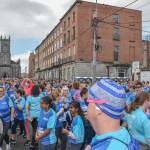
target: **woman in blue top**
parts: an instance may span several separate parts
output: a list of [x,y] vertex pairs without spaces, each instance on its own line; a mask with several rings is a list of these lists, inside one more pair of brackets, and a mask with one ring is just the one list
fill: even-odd
[[140,145],[140,149],[142,150],[146,150],[150,149],[150,116],[148,116],[145,112],[149,107],[150,109],[150,95],[147,93],[143,91],[136,97],[135,101],[132,102],[128,110],[126,110],[127,112],[124,118],[126,120],[128,124],[128,129],[131,135],[139,141]]
[[56,127],[55,126],[56,132],[57,141],[56,143],[55,150],[57,150],[58,138],[60,139],[61,143],[61,150],[65,150],[66,148],[67,139],[66,134],[63,134],[62,131],[63,126],[64,114],[64,103],[60,102],[60,93],[56,91],[56,93],[55,91],[52,95],[53,102],[55,107],[55,110],[57,118]]
[[31,93],[31,95],[27,97],[26,104],[26,113],[28,121],[32,122],[31,123],[32,128],[33,130],[32,135],[32,139],[30,147],[30,149],[33,149],[35,144],[35,136],[38,123],[37,120],[40,115],[41,110],[40,105],[41,99],[43,96],[44,95],[40,94],[39,86],[38,85],[34,85],[32,88]]
[[37,142],[39,142],[39,150],[54,150],[56,141],[55,128],[57,118],[56,115],[55,111],[53,110],[54,106],[53,107],[52,100],[49,96],[46,96],[42,98],[40,105],[41,109],[42,109],[40,115],[38,119],[38,125],[36,133],[36,137],[35,137]]
[[13,83],[9,83],[9,85],[8,89],[6,93],[7,96],[10,97],[13,102],[14,102],[15,98],[16,98],[15,95],[15,85]]
[[26,130],[24,128],[24,121],[25,105],[25,100],[22,96],[22,91],[21,89],[17,89],[15,94],[16,100],[14,102],[14,120],[12,124],[12,129],[11,127],[12,131],[12,137],[10,141],[12,145],[13,144],[16,143],[16,129],[19,123],[20,125],[21,132],[22,131]]
[[66,129],[63,129],[63,133],[64,133],[68,134],[70,146],[70,150],[80,150],[82,146],[82,144],[84,141],[84,125],[82,120],[84,120],[84,118],[83,113],[80,107],[80,103],[77,101],[73,101],[72,103],[71,101],[70,108],[70,112],[74,117],[72,121],[72,122],[71,126],[70,131]]
[[90,122],[87,118],[87,106],[88,92],[87,88],[83,88],[80,93],[81,97],[82,98],[77,101],[80,103],[80,106],[83,112],[86,119],[85,122],[84,126],[85,132],[84,141],[82,145],[82,148],[79,150],[84,150],[86,146],[90,145],[91,142],[93,137],[95,136],[95,133],[93,128],[91,124],[90,123]]
[[[13,113],[14,112],[13,103],[11,99],[5,96],[5,92],[4,87],[0,87],[0,119],[2,120],[3,126],[3,134],[1,139],[0,137],[0,150],[2,150],[3,140],[4,139],[6,143],[6,150],[10,150],[9,138],[8,131],[10,125],[10,121],[13,121],[14,120]],[[11,112],[10,110],[11,107]]]

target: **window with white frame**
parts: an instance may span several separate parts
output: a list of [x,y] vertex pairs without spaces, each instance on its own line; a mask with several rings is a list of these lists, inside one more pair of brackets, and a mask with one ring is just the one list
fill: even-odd
[[52,54],[53,52],[53,44],[52,46]]
[[60,40],[60,47],[62,47],[62,37]]
[[66,50],[64,50],[64,58],[66,58]]
[[62,52],[60,52],[60,57],[62,60]]
[[55,41],[54,47],[54,51],[56,51],[56,43]]
[[70,46],[68,49],[68,57],[70,57]]
[[57,49],[59,49],[59,39],[57,42]]
[[51,53],[51,46],[50,48],[50,55]]
[[57,31],[57,38],[59,35],[59,28]]
[[60,35],[62,32],[62,27],[60,27]]
[[73,53],[71,54],[75,55],[75,45],[73,45]]

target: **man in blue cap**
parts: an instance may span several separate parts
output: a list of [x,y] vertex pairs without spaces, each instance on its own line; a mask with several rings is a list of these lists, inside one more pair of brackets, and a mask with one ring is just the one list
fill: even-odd
[[125,128],[120,127],[120,120],[124,110],[126,103],[126,94],[123,88],[119,85],[118,84],[107,79],[103,79],[98,82],[95,83],[91,88],[89,92],[89,97],[87,101],[88,103],[88,118],[92,125],[96,133],[96,135],[93,139],[90,146],[89,150],[139,150],[139,146],[137,142],[128,132]]

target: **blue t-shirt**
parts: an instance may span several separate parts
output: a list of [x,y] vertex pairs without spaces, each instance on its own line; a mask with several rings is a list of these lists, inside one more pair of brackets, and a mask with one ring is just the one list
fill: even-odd
[[16,98],[15,94],[15,90],[7,90],[6,95],[11,98],[12,101],[14,102]]
[[2,118],[2,121],[6,122],[10,122],[10,108],[13,107],[13,103],[11,99],[5,96],[1,98],[0,99],[0,118]]
[[[63,112],[58,116],[56,124],[56,128],[61,127],[64,125],[62,123],[64,119],[64,112]],[[61,102],[56,102],[58,103],[54,102],[55,107],[55,111],[56,113],[59,112],[60,109],[64,107],[64,104]]]
[[[91,146],[91,150],[128,150],[128,149],[127,145],[123,144],[125,143],[128,144],[131,142],[131,137],[127,130],[125,128],[121,128],[119,131],[115,132],[111,132],[101,135],[97,135],[92,139]],[[118,139],[122,141],[115,140]],[[115,138],[117,139],[112,139]],[[121,142],[125,142],[123,143]]]
[[76,139],[74,139],[70,137],[69,138],[69,142],[73,144],[83,143],[84,139],[84,125],[82,120],[80,116],[77,116],[73,118],[71,125],[70,131],[75,135]]
[[5,91],[7,89],[9,85],[7,84],[4,85]]
[[150,88],[145,85],[144,87],[144,91],[148,93],[150,93]]
[[128,129],[131,135],[136,139],[141,142],[145,144],[148,144],[146,140],[148,138],[150,138],[150,116],[147,115],[144,111],[139,108],[137,109],[136,110],[131,112],[131,114],[129,114],[125,113],[124,122],[125,120],[128,124]]
[[23,109],[21,110],[20,111],[15,103],[14,102],[15,116],[14,117],[19,120],[24,120],[25,118],[24,119],[25,107],[25,100],[22,96],[18,101],[19,106]]
[[[81,99],[77,101],[80,103],[80,106],[83,111],[83,112],[87,112],[87,106],[84,100]],[[91,126],[91,124],[89,120],[86,120],[85,125],[86,126]]]
[[77,101],[80,103],[80,106],[83,111],[83,112],[87,112],[87,106],[84,100],[81,99]]
[[41,109],[40,106],[41,99],[43,96],[44,95],[40,94],[36,97],[35,97],[31,95],[27,97],[26,105],[29,105],[29,112],[31,117],[34,118],[38,118],[40,114]]
[[56,143],[55,127],[57,118],[56,115],[55,111],[52,109],[51,109],[47,112],[46,112],[43,110],[42,109],[39,117],[38,120],[38,133],[39,135],[45,131],[47,129],[52,129],[50,133],[50,134],[45,137],[41,139],[40,143],[44,144],[42,145],[47,145]]
[[129,104],[133,101],[134,101],[136,97],[136,93],[131,93],[133,94],[130,94],[126,101],[127,104]]

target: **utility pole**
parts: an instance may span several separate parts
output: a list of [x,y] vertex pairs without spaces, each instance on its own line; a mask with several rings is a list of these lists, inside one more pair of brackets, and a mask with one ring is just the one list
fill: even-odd
[[97,0],[96,1],[96,10],[94,14],[93,15],[92,23],[93,31],[94,38],[93,45],[93,58],[92,67],[93,71],[92,80],[92,84],[96,83],[95,82],[96,74],[96,50],[97,36],[97,29],[99,21],[98,17],[97,4]]

